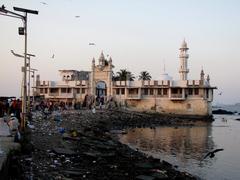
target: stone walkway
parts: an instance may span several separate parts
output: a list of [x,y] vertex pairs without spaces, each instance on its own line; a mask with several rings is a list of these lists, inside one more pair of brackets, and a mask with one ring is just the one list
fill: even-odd
[[11,135],[9,129],[8,125],[4,122],[3,118],[0,118],[0,173],[7,159],[8,153],[12,150],[20,148],[20,144],[14,142],[14,137],[9,136]]

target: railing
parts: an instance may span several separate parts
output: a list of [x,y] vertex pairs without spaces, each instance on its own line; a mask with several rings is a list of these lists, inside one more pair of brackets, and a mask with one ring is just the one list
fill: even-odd
[[186,97],[181,95],[183,94],[171,94],[170,99],[173,100],[184,100],[185,98]]
[[129,95],[128,94],[127,99],[141,99],[141,96],[135,94],[133,95]]
[[157,98],[165,97],[165,98],[170,96],[166,95],[156,95]]
[[49,96],[59,96],[59,93],[49,93]]
[[59,96],[59,97],[64,98],[73,98],[74,97],[73,93],[61,93]]

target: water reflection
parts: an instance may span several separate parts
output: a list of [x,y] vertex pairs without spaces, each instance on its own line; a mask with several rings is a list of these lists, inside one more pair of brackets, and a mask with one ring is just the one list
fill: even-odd
[[[198,166],[200,167],[204,165],[201,161],[207,152],[215,147],[214,142],[212,136],[212,126],[208,123],[198,125],[189,127],[190,126],[170,127],[158,127],[153,129],[149,128],[137,128],[128,130],[128,133],[120,138],[120,141],[125,144],[129,144],[133,148],[137,149],[160,159],[165,160],[178,166],[182,170],[188,170],[188,166]],[[204,162],[211,166],[212,160]]]
[[131,146],[136,147],[143,151],[159,152],[163,155],[171,155],[176,157],[178,161],[184,163],[188,162],[188,159],[194,159],[200,161],[205,154],[207,149],[213,149],[214,145],[212,138],[211,127],[208,123],[204,126],[191,127],[160,127],[152,129],[148,128],[138,128],[130,130],[127,135],[121,137],[121,142],[125,143],[125,144],[129,143]]
[[[240,121],[236,121],[240,116],[227,116],[219,115],[215,117],[215,121],[211,124],[201,124],[197,123],[195,126],[175,127],[158,127],[154,129],[146,128],[129,129],[127,134],[121,136],[120,141],[134,148],[160,159],[165,160],[175,165],[178,165],[178,169],[184,170],[202,178],[203,179],[240,179],[239,167],[240,163],[240,158],[239,154],[240,150],[240,138],[239,133],[240,125]],[[207,158],[203,160],[206,153],[216,148],[223,148],[225,151],[218,152],[214,158]]]

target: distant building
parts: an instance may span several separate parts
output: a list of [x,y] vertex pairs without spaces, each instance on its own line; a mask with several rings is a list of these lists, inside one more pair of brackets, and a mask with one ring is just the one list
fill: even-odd
[[90,95],[95,95],[95,97],[100,97],[104,95],[105,99],[113,98],[117,101],[119,105],[126,106],[129,108],[140,111],[154,111],[162,113],[180,114],[189,115],[199,115],[206,116],[211,115],[212,111],[213,91],[216,87],[212,87],[210,84],[210,80],[209,75],[205,76],[203,69],[201,71],[199,80],[189,80],[188,75],[189,71],[188,66],[188,60],[189,56],[187,52],[188,50],[187,44],[184,40],[180,48],[180,53],[179,57],[180,61],[180,65],[179,70],[180,80],[174,80],[164,71],[160,76],[158,80],[154,80],[144,81],[140,80],[132,81],[113,81],[113,66],[111,57],[105,59],[103,52],[101,54],[98,60],[98,64],[96,65],[94,57],[92,61],[91,71],[61,70],[59,71],[63,81],[40,81],[40,77],[38,76],[36,85],[37,93],[40,95],[44,95],[46,99],[54,101],[74,102],[82,102],[87,94]]

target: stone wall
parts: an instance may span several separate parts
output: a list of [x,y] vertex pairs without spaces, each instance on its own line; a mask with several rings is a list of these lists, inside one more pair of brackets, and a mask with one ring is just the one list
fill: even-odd
[[126,105],[127,103],[128,108],[139,111],[148,111],[171,114],[188,115],[193,115],[208,116],[212,114],[211,107],[211,103],[206,101],[207,100],[199,99],[194,99],[174,101],[170,100],[167,98],[159,98],[153,99],[155,98],[143,99],[136,100],[130,99],[126,100]]

